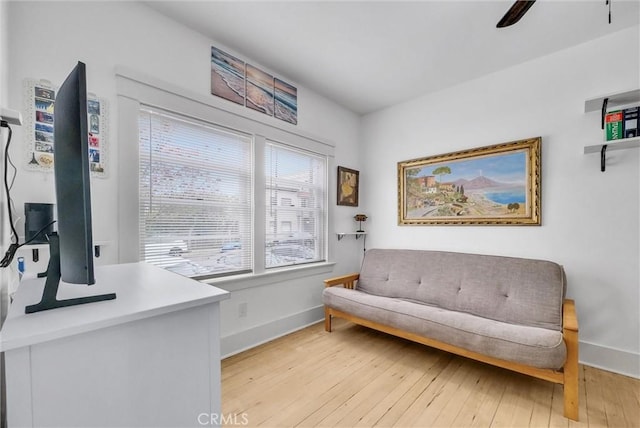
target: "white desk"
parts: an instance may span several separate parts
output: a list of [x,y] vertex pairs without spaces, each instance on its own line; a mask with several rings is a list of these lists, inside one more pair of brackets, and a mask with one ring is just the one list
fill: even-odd
[[201,426],[199,420],[211,420],[210,414],[220,415],[220,361],[219,302],[229,297],[228,292],[143,263],[96,267],[96,284],[89,287],[61,283],[58,293],[59,299],[114,292],[118,295],[114,300],[56,309],[25,315],[23,308],[40,300],[45,279],[23,281],[19,288],[0,335],[0,350],[5,352],[7,394],[7,414],[10,427],[64,426],[68,427]]

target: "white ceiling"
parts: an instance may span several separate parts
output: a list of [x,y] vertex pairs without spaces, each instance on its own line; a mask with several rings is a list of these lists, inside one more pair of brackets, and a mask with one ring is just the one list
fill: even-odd
[[[264,1],[146,1],[148,6],[218,42],[234,52],[242,59],[252,61],[272,70],[277,76],[311,89],[359,114],[369,113],[400,102],[536,58],[640,23],[640,0],[612,0],[612,24],[608,24],[608,8],[604,0],[572,1],[538,0],[519,23],[505,29],[497,29],[496,24],[512,4],[511,0],[499,1],[293,1],[286,2]],[[602,61],[611,61],[602,51]]]

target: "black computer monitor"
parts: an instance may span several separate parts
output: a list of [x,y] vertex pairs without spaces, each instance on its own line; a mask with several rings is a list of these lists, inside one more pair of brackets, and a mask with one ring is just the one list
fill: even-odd
[[55,99],[54,112],[54,166],[58,233],[49,234],[50,257],[42,300],[37,304],[25,307],[26,313],[105,300],[115,299],[115,293],[93,296],[60,300],[56,297],[60,280],[70,283],[91,285],[95,283],[93,253],[88,136],[89,138],[87,106],[86,68],[84,63],[78,62],[59,89]]

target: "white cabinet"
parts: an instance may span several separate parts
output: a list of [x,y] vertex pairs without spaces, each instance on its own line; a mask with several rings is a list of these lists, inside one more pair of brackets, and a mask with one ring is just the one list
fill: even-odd
[[229,297],[228,292],[143,263],[96,267],[96,284],[89,287],[61,283],[58,296],[64,298],[115,292],[118,297],[114,300],[51,310],[25,315],[24,307],[40,300],[44,280],[25,280],[19,287],[0,335],[0,350],[5,351],[8,427],[62,426],[71,427],[201,426],[201,420],[212,421],[212,415],[220,415],[220,365],[219,302]]

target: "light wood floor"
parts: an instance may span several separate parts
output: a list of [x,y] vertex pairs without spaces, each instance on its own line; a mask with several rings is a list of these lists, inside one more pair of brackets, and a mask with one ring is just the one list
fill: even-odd
[[222,363],[222,411],[228,426],[238,425],[278,427],[309,426],[368,427],[545,427],[550,426],[640,427],[640,380],[619,375],[586,366],[580,366],[580,422],[569,421],[562,416],[562,388],[554,384],[456,356],[336,319],[333,333],[326,333],[321,323],[226,359]]

